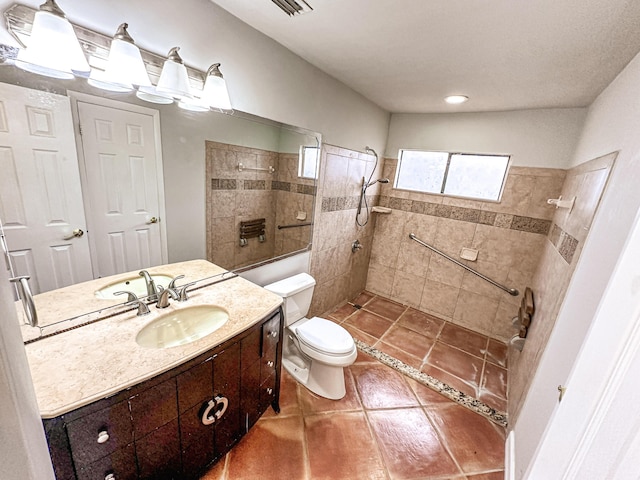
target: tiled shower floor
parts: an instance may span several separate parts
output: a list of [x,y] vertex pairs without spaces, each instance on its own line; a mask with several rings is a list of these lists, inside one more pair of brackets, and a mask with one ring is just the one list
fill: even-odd
[[507,385],[507,345],[494,339],[368,292],[362,292],[353,302],[348,302],[323,316],[344,326],[353,337],[393,357],[446,383],[450,386],[500,411],[506,411]]
[[[347,393],[343,400],[333,401],[319,397],[295,382],[283,368],[280,403],[281,411],[278,415],[269,410],[231,452],[208,471],[202,480],[348,480],[409,479],[432,480],[502,480],[504,475],[504,428],[399,373],[360,351],[356,362],[345,370]],[[505,376],[506,347],[500,343],[414,310],[365,292],[353,301],[364,308],[357,309],[348,303],[322,316],[342,324],[357,338],[470,394],[489,395],[504,399],[493,372],[497,369]]]

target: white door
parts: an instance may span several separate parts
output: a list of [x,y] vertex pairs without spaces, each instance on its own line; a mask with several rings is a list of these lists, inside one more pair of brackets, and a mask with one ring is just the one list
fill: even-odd
[[88,214],[93,267],[97,278],[166,263],[166,242],[162,223],[163,206],[162,171],[157,111],[114,102],[96,101],[79,97],[76,103],[80,129],[83,187]]
[[0,213],[15,275],[31,275],[30,285],[34,294],[92,279],[92,274],[84,213],[70,103],[68,97],[6,84],[0,84]]

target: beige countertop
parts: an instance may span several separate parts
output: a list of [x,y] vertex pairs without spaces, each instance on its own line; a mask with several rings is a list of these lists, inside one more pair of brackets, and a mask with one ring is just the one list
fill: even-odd
[[[159,310],[152,304],[148,315],[137,316],[135,310],[124,313],[30,343],[25,346],[42,418],[52,418],[110,395],[169,370],[231,338],[253,325],[278,308],[283,301],[280,297],[240,277],[236,277],[191,292],[187,302],[171,301],[169,308]],[[212,334],[188,344],[164,349],[144,348],[134,341],[139,330],[160,316],[175,310],[202,304],[216,304],[229,312],[229,320]],[[147,269],[174,274],[186,274],[185,282],[224,272],[221,268],[207,262],[200,260]],[[89,304],[96,300],[92,293],[106,282],[113,282],[114,276],[67,288],[78,287],[83,296],[66,292],[64,298],[68,303],[64,310],[66,316],[73,310],[72,303],[76,302],[76,309],[83,308],[81,299],[89,295]],[[50,299],[60,302],[54,292],[38,295],[38,308],[50,322],[62,319],[47,312],[47,302],[41,298],[45,295],[54,295]]]

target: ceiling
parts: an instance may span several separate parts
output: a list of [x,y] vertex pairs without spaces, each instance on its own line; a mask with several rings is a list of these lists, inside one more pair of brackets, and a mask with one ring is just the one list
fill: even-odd
[[[352,88],[384,109],[393,113],[468,112],[560,107],[583,107],[590,104],[640,50],[640,0],[307,0],[314,11],[290,18],[270,0],[211,0],[235,16],[273,39],[309,62]],[[467,103],[456,106],[447,105],[442,98],[451,94],[463,94],[471,97]]]

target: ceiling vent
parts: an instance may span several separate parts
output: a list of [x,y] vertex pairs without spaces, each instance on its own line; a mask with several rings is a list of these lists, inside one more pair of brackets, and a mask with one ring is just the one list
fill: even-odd
[[301,14],[310,12],[314,9],[304,0],[271,0],[275,4],[289,16],[293,16],[297,14]]

